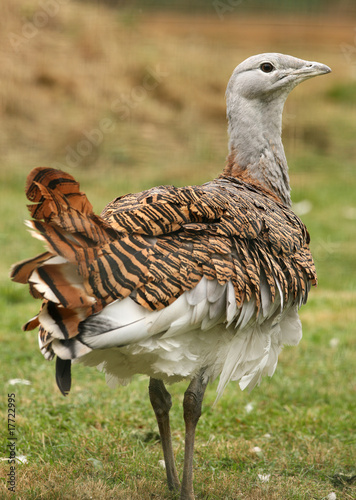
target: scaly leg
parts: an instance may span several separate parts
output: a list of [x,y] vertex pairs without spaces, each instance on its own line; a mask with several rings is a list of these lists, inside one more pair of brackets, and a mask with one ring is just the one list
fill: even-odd
[[202,402],[207,384],[203,377],[204,371],[201,371],[191,382],[185,393],[183,405],[185,425],[186,430],[185,439],[185,447],[184,464],[182,485],[181,492],[181,500],[194,500],[193,479],[193,460],[195,433],[196,426],[201,415]]
[[150,378],[149,387],[149,393],[151,404],[155,413],[158,425],[165,462],[168,486],[170,490],[179,490],[180,484],[177,473],[175,463],[172,444],[169,417],[169,412],[172,405],[171,397],[161,380]]

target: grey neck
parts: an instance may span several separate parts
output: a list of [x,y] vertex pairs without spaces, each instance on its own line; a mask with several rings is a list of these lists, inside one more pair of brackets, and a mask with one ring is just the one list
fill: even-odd
[[229,124],[228,128],[230,137],[229,144],[230,155],[234,156],[235,172],[241,172],[245,178],[250,178],[264,185],[278,196],[285,205],[291,207],[290,189],[287,163],[281,138],[282,122],[282,113],[286,95],[263,102],[258,100],[241,98],[237,99],[228,99],[227,106],[227,113]]

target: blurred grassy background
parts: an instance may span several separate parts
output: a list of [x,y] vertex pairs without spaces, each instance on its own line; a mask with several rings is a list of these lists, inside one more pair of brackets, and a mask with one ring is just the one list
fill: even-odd
[[[169,498],[158,463],[161,454],[156,440],[155,425],[145,393],[147,382],[139,379],[132,387],[111,391],[96,370],[74,368],[74,393],[64,401],[55,388],[52,364],[44,362],[37,348],[36,333],[21,333],[20,326],[38,310],[25,289],[8,281],[9,265],[42,250],[41,244],[28,235],[22,223],[27,216],[24,186],[26,175],[35,165],[53,165],[68,171],[78,179],[98,213],[115,196],[166,183],[178,185],[201,183],[217,176],[224,166],[227,144],[224,91],[234,66],[250,55],[261,52],[279,51],[330,65],[332,74],[306,82],[294,91],[285,105],[283,137],[290,170],[293,203],[310,231],[320,286],[311,292],[310,303],[301,312],[305,335],[300,348],[283,351],[276,375],[249,396],[230,383],[222,404],[211,410],[215,387],[208,391],[197,451],[197,498],[283,498],[287,487],[289,498],[324,498],[333,488],[341,498],[353,498],[349,483],[332,479],[335,473],[351,474],[355,460],[353,444],[355,429],[356,224],[356,7],[349,2],[316,1],[310,2],[249,1],[226,0],[206,2],[165,2],[17,1],[3,0],[0,22],[0,156],[0,236],[2,255],[0,266],[1,359],[0,378],[6,391],[18,394],[19,452],[29,456],[29,463],[18,471],[18,498],[154,498]],[[182,451],[182,413],[176,401],[173,417],[179,463]],[[32,386],[8,386],[9,378],[30,379]],[[265,485],[258,480],[257,472],[271,473],[274,480]],[[180,402],[184,384],[171,389]],[[261,457],[250,451],[255,443],[263,448]],[[248,415],[243,408],[251,400],[255,410]],[[3,478],[8,466],[1,464]]]

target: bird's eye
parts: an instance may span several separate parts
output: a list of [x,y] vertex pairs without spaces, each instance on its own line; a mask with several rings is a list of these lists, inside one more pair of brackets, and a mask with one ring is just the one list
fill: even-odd
[[272,72],[274,70],[274,66],[270,63],[269,62],[265,62],[260,65],[260,68],[263,72],[268,73]]

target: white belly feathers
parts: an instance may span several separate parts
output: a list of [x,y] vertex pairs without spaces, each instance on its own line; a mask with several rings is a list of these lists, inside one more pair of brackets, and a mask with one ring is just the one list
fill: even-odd
[[232,282],[222,285],[215,280],[207,280],[204,276],[196,288],[182,294],[174,303],[162,310],[150,311],[137,304],[129,297],[106,306],[100,313],[90,317],[80,325],[80,334],[70,341],[54,340],[52,346],[55,353],[63,359],[72,359],[105,372],[108,384],[127,383],[134,374],[141,373],[170,382],[192,377],[204,367],[206,377],[213,380],[220,375],[217,393],[217,400],[221,396],[226,385],[231,380],[240,380],[240,388],[252,390],[255,385],[259,384],[263,375],[272,376],[276,367],[279,353],[284,344],[297,345],[301,338],[301,324],[297,312],[298,306],[296,302],[284,304],[279,284],[276,280],[278,292],[273,303],[265,278],[261,274],[261,308],[257,311],[255,299],[245,302],[241,308],[237,307]]

